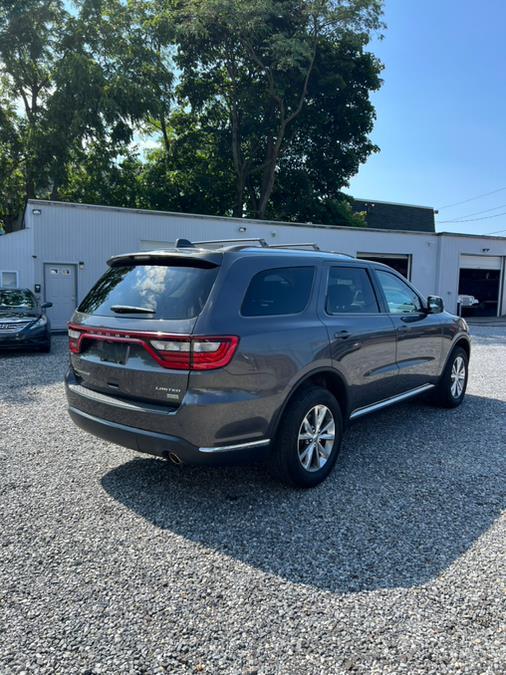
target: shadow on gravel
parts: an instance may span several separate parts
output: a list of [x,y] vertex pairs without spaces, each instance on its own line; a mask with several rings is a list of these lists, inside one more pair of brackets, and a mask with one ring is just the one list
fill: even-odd
[[111,496],[159,528],[166,529],[261,570],[288,580],[335,592],[348,592],[420,585],[442,573],[487,530],[500,513],[505,501],[504,402],[469,395],[459,410],[445,411],[413,403],[404,405],[358,422],[348,430],[343,450],[332,476],[319,488],[308,491],[292,490],[273,481],[263,467],[240,467],[223,469],[179,468],[157,459],[140,458],[115,468],[102,478],[103,487]]

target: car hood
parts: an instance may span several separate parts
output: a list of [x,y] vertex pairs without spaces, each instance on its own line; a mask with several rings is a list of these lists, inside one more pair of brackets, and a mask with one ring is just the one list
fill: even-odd
[[41,315],[40,311],[36,310],[37,309],[27,310],[16,309],[0,309],[0,322],[4,323],[7,322],[12,323],[32,321],[39,318]]

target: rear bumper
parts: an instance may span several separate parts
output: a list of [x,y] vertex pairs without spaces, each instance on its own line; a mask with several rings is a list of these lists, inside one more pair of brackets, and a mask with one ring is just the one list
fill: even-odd
[[267,439],[229,446],[202,448],[196,447],[179,437],[139,429],[96,417],[82,411],[74,407],[68,407],[69,414],[75,424],[85,431],[110,442],[142,452],[172,460],[176,463],[195,464],[228,464],[258,461],[268,452],[270,441]]
[[[226,438],[216,435],[213,422],[230,425],[230,417],[225,419],[217,415],[216,408],[211,403],[198,405],[194,402],[174,408],[128,399],[115,397],[94,391],[80,385],[71,368],[64,379],[69,413],[76,426],[100,438],[139,451],[170,459],[177,463],[198,464],[226,464],[252,462],[262,459],[269,451],[270,440],[259,433]],[[235,410],[235,424],[245,424],[238,415],[246,412],[242,407]]]

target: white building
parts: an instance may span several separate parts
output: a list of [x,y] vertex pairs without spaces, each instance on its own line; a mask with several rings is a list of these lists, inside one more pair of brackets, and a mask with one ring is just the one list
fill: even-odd
[[38,200],[28,200],[22,229],[0,237],[0,286],[28,287],[40,295],[41,300],[54,302],[49,314],[54,329],[64,329],[75,307],[106,268],[106,260],[112,255],[131,251],[161,248],[171,245],[180,237],[195,240],[261,237],[269,243],[279,244],[313,242],[323,249],[338,251],[359,257],[378,259],[404,272],[423,294],[441,294],[449,311],[456,312],[459,292],[475,295],[479,299],[486,285],[487,301],[483,310],[490,315],[506,315],[505,271],[506,259],[506,237],[463,235],[456,234],[326,226],[249,220],[53,202]]

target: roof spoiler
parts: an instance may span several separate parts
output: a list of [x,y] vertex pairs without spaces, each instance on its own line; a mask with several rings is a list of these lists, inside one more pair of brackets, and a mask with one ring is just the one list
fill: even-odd
[[207,251],[200,249],[190,249],[187,253],[182,250],[164,250],[123,254],[114,256],[107,260],[107,264],[111,267],[134,265],[161,265],[188,266],[207,268],[217,267],[221,265],[223,257],[223,253],[219,252]]

